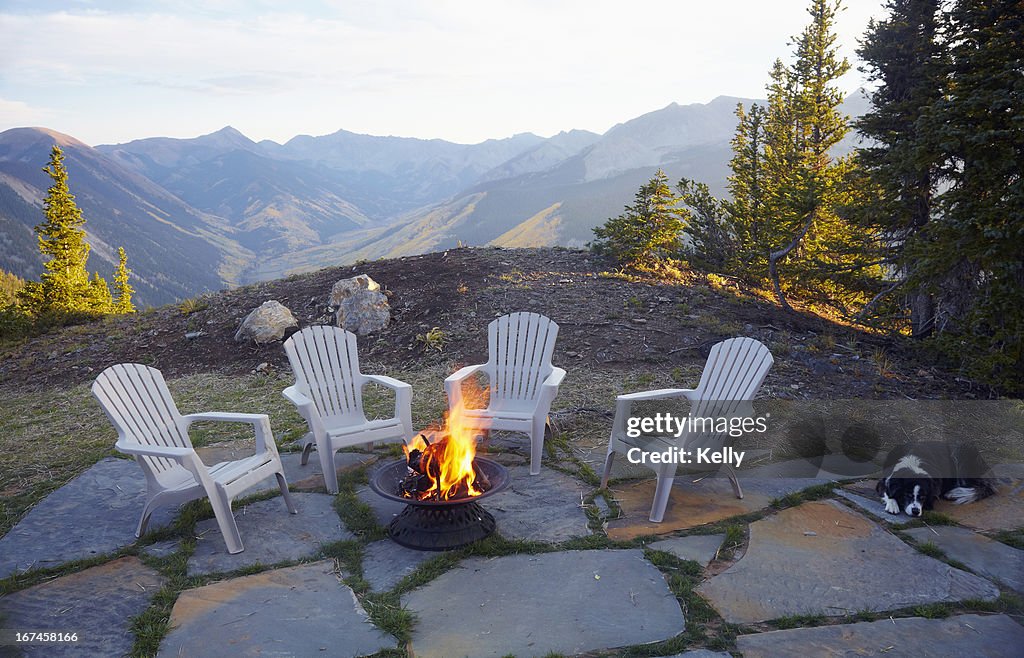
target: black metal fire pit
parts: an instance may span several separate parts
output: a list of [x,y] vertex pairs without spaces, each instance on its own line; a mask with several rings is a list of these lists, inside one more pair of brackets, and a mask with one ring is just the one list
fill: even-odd
[[507,469],[500,464],[486,458],[476,457],[473,464],[490,480],[490,488],[479,496],[442,501],[434,500],[417,500],[404,497],[398,493],[400,484],[408,472],[407,461],[402,459],[389,463],[376,470],[368,483],[374,491],[385,498],[406,504],[406,508],[388,524],[388,534],[395,542],[412,549],[438,551],[457,548],[485,538],[495,530],[495,518],[477,502],[502,490],[508,485],[510,480]]

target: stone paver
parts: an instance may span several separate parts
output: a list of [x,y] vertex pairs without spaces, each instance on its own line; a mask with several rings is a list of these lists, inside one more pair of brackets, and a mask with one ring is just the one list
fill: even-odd
[[944,619],[904,618],[850,624],[786,630],[739,636],[736,644],[745,658],[775,658],[779,656],[895,656],[949,658],[968,656],[984,656],[988,658],[1017,658],[1024,640],[1024,629],[1005,615],[963,615]]
[[139,550],[143,553],[148,556],[156,558],[163,558],[172,555],[180,550],[180,542],[177,538],[154,543]]
[[[745,555],[730,568],[701,585],[698,589],[730,623],[752,623],[797,614],[821,614],[837,616],[862,610],[885,611],[914,605],[976,598],[991,600],[998,596],[998,590],[992,583],[921,554],[872,522],[836,501],[827,500],[807,503],[751,524],[749,545]],[[908,574],[912,574],[913,586],[906,586]]]
[[570,476],[545,466],[537,476],[530,476],[528,466],[517,466],[509,469],[511,480],[509,487],[480,503],[493,514],[497,523],[497,532],[506,538],[554,543],[590,534],[587,517],[582,504],[582,497],[589,488]]
[[[31,511],[0,540],[0,578],[32,568],[46,568],[115,551],[136,542],[134,533],[145,502],[145,476],[135,460],[105,458],[34,506]],[[155,511],[148,527],[154,529],[170,524],[177,512],[176,508],[163,507]]]
[[744,495],[744,499],[737,499],[727,478],[714,475],[702,476],[680,475],[676,477],[664,519],[659,523],[649,522],[649,515],[654,495],[655,483],[654,479],[614,487],[613,495],[620,505],[622,516],[607,523],[607,534],[611,539],[628,540],[644,535],[664,534],[722,520],[734,516],[760,510],[769,506],[772,500],[829,480],[805,478],[761,478],[740,480]]
[[281,656],[361,656],[396,647],[398,641],[373,625],[349,588],[340,582],[331,562],[327,560],[233,579],[182,592],[174,606],[170,621],[171,631],[162,641],[158,657],[203,656],[209,658],[264,655]]
[[705,649],[697,649],[665,657],[666,658],[730,658],[733,656],[728,652],[715,652]]
[[705,566],[714,558],[724,539],[725,535],[721,534],[713,535],[698,535],[674,538],[659,541],[648,544],[647,548],[668,552],[681,559],[695,561]]
[[214,518],[196,524],[197,543],[195,551],[188,561],[187,572],[192,575],[231,571],[258,563],[265,565],[308,557],[317,553],[321,545],[354,537],[342,524],[333,506],[334,496],[314,493],[291,493],[299,514],[288,514],[283,498],[279,496],[234,509],[234,514],[245,550],[237,554],[229,554]]
[[848,489],[840,488],[836,490],[836,494],[850,501],[860,509],[869,514],[875,518],[897,526],[902,526],[916,520],[915,518],[902,514],[893,515],[886,512],[877,496],[868,497]]
[[868,461],[857,462],[841,454],[831,454],[815,458],[805,459],[796,459],[755,466],[740,471],[740,477],[757,479],[770,477],[779,478],[803,478],[833,480],[872,477],[881,472],[881,458],[878,462]]
[[405,504],[386,499],[376,493],[367,486],[357,489],[357,496],[359,500],[369,506],[373,512],[377,523],[385,527],[396,516],[405,508]]
[[[0,629],[7,631],[34,631],[77,632],[79,641],[69,644],[36,644],[21,647],[25,656],[117,656],[129,654],[134,642],[134,636],[131,632],[131,618],[142,613],[148,607],[153,596],[163,584],[163,577],[134,557],[125,557],[116,560],[0,597]],[[0,654],[6,655],[4,646],[0,646]]]
[[967,529],[950,526],[934,526],[930,527],[911,529],[904,531],[920,543],[931,542],[946,553],[948,557],[963,563],[974,572],[999,582],[1019,592],[1024,592],[1024,552],[997,541],[992,540]]
[[428,584],[403,596],[402,603],[420,619],[413,632],[410,652],[419,658],[463,656],[498,657],[511,654],[523,658],[556,652],[571,655],[589,651],[665,640],[685,630],[683,615],[662,574],[643,558],[641,550],[570,551],[535,555],[516,555],[492,559],[474,558],[465,561]]
[[362,561],[363,577],[375,591],[389,590],[399,583],[403,578],[413,572],[422,563],[438,555],[434,552],[414,550],[400,545],[388,539],[371,543],[365,547]]

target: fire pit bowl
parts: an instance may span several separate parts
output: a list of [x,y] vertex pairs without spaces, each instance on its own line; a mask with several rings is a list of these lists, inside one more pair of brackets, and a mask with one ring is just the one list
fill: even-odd
[[493,516],[479,505],[479,501],[506,488],[510,481],[507,469],[497,462],[477,456],[473,464],[490,480],[490,488],[478,496],[446,500],[419,500],[402,496],[399,492],[399,485],[409,472],[405,458],[388,463],[377,469],[369,479],[370,488],[384,498],[406,504],[406,508],[388,524],[388,536],[397,543],[410,548],[421,550],[441,551],[457,548],[485,538],[494,531],[496,522]]

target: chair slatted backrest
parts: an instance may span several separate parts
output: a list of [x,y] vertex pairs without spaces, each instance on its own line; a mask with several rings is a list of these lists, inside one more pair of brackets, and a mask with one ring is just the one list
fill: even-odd
[[[193,448],[187,432],[182,429],[181,416],[171,396],[160,370],[145,365],[129,363],[114,365],[101,372],[91,387],[94,394],[107,416],[118,430],[120,437],[146,445],[156,446]],[[177,467],[177,462],[165,458],[143,456],[143,460],[149,465],[155,475]]]
[[554,370],[551,361],[559,326],[547,317],[531,312],[517,312],[497,318],[488,325],[489,365],[493,372],[490,384],[490,394],[492,398],[511,400],[534,400],[539,395],[541,383]]
[[321,418],[357,422],[365,422],[361,392],[361,379],[355,334],[335,326],[325,325],[314,325],[295,333],[283,344],[300,390],[312,400]]
[[[727,418],[731,416],[746,415],[747,411],[744,407],[752,400],[761,386],[774,360],[768,348],[758,341],[744,336],[723,341],[713,346],[696,389],[699,399],[691,411],[691,416],[703,418]],[[709,432],[695,443],[719,444],[726,436],[726,432]]]

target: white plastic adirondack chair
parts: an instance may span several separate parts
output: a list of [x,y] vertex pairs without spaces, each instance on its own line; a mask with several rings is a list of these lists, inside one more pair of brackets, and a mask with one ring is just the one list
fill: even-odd
[[[140,364],[120,364],[109,367],[100,374],[92,385],[92,391],[118,432],[117,451],[135,456],[147,479],[147,499],[135,534],[137,538],[144,532],[153,511],[162,505],[183,503],[197,498],[208,497],[229,553],[238,553],[244,549],[231,509],[231,500],[240,493],[271,475],[275,475],[287,508],[293,514],[298,513],[290,497],[282,465],[272,435],[268,416],[263,414],[210,412],[180,415],[159,370]],[[249,423],[255,430],[255,452],[252,456],[207,467],[196,453],[188,436],[188,427],[195,421],[215,421]]]
[[[743,415],[744,403],[753,399],[773,364],[773,358],[766,346],[751,338],[740,337],[726,340],[713,346],[696,389],[663,389],[617,396],[616,410],[601,484],[602,488],[607,486],[615,453],[637,448],[643,453],[663,452],[671,447],[694,451],[699,448],[721,448],[726,438],[725,433],[705,432],[685,432],[678,437],[627,436],[626,427],[633,401],[685,398],[691,402],[689,415],[693,418],[718,418]],[[650,515],[651,522],[661,522],[667,506],[677,466],[675,463],[659,464],[644,463],[657,474],[656,491]],[[725,465],[737,499],[743,497],[742,490],[732,467]]]
[[[394,378],[360,373],[355,334],[335,326],[314,325],[295,333],[283,344],[297,382],[283,391],[283,395],[294,404],[309,426],[311,434],[305,436],[301,464],[307,463],[310,450],[316,445],[327,489],[331,493],[338,493],[337,474],[334,467],[334,453],[346,447],[379,441],[400,440],[407,442],[412,436],[411,401],[411,386]],[[393,390],[395,394],[394,417],[369,421],[363,412],[362,388],[371,381]]]
[[471,428],[515,431],[529,433],[531,444],[530,474],[539,475],[545,430],[551,405],[566,373],[563,369],[552,366],[551,359],[558,331],[558,325],[547,317],[535,313],[517,312],[496,318],[488,326],[488,363],[467,366],[446,378],[445,385],[450,409],[460,403],[462,396],[462,381],[479,371],[488,377],[489,401],[486,409],[467,409],[463,417]]

